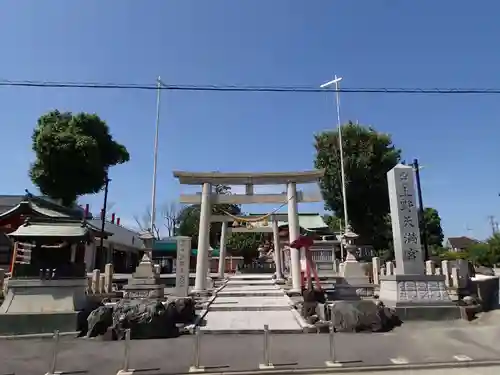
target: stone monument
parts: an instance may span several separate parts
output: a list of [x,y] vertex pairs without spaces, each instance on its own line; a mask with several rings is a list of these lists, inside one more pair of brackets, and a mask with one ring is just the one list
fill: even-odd
[[143,298],[160,299],[164,297],[164,286],[160,282],[159,274],[155,270],[152,261],[152,251],[155,238],[153,234],[149,231],[140,233],[139,238],[143,241],[144,255],[132,276],[128,284],[124,286],[124,298]]
[[396,308],[399,316],[403,319],[433,319],[437,320],[460,317],[459,307],[453,303],[449,297],[445,283],[445,277],[441,275],[425,275],[424,260],[420,239],[419,220],[416,204],[413,167],[399,164],[387,173],[394,249],[396,264],[395,274],[381,276],[379,297],[387,306]]

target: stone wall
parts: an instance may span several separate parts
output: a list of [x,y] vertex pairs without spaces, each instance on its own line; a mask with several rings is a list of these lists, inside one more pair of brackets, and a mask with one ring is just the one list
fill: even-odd
[[88,285],[86,291],[88,295],[92,295],[109,294],[113,292],[113,274],[114,276],[113,264],[105,264],[105,271],[102,275],[99,269],[95,269],[92,274],[92,275],[87,278]]
[[[459,260],[452,262],[445,260],[441,261],[438,268],[436,263],[431,260],[425,261],[425,275],[441,275],[445,276],[445,283],[448,288],[463,288],[467,286],[468,272],[468,268],[467,261]],[[376,285],[380,283],[380,276],[393,275],[396,273],[395,262],[387,262],[383,266],[379,258],[375,256],[372,260],[373,274],[373,281]]]

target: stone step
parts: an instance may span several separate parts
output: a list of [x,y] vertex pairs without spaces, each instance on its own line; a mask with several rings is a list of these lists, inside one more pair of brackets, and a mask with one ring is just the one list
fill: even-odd
[[242,275],[234,275],[230,277],[230,280],[252,281],[255,280],[272,281],[274,280],[271,274],[263,274],[265,275],[259,274],[244,274]]
[[209,311],[205,317],[206,324],[200,328],[203,333],[220,334],[225,334],[229,333],[236,334],[241,334],[262,333],[264,330],[264,325],[268,325],[271,333],[298,333],[303,332],[303,329],[297,321],[291,311],[264,311],[257,313],[254,311]]
[[222,297],[218,296],[211,305],[210,311],[286,311],[291,309],[288,298],[272,296],[268,297]]
[[284,296],[283,291],[279,290],[274,290],[262,291],[257,290],[253,291],[237,290],[232,291],[227,289],[224,289],[217,293],[217,296],[224,297],[255,297]]
[[224,305],[218,305],[212,304],[209,309],[209,311],[230,311],[234,312],[241,311],[252,311],[256,312],[263,311],[288,311],[292,308],[289,306],[251,306],[245,305],[241,306],[235,305],[236,306]]
[[234,280],[230,279],[227,284],[230,285],[241,285],[239,286],[246,285],[255,285],[255,286],[259,285],[266,286],[271,285],[275,285],[274,281],[270,280]]
[[248,290],[278,290],[281,289],[277,286],[273,284],[267,285],[257,285],[247,284],[243,285],[239,284],[233,284],[230,283],[226,284],[225,289],[239,289],[247,291]]

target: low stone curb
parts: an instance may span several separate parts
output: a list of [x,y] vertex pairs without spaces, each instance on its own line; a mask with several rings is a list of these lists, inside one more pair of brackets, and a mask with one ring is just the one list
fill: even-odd
[[[330,373],[334,374],[351,373],[369,373],[377,371],[385,371],[389,372],[396,371],[429,370],[434,370],[452,368],[452,369],[475,368],[482,368],[487,367],[500,366],[500,360],[482,360],[484,361],[450,362],[424,363],[406,364],[375,365],[373,366],[361,366],[343,367],[343,363],[340,361],[337,366],[333,367],[303,368],[278,368],[261,370],[260,369],[241,371],[205,372],[204,375],[242,375],[265,374],[309,374],[313,375],[321,373],[324,374]],[[184,375],[189,373],[179,374]]]
[[[0,336],[0,340],[11,340],[32,339],[52,339],[54,335],[53,333],[40,333],[38,334],[34,334],[12,335],[6,335]],[[74,331],[72,332],[61,332],[60,331],[59,336],[63,337],[64,336],[72,336],[76,337],[81,333],[78,331]]]
[[[233,329],[228,329],[210,330],[204,331],[202,328],[201,331],[204,335],[228,335],[249,334],[256,335],[258,334],[263,335],[264,331],[263,329],[241,329],[237,330]],[[286,334],[292,334],[303,333],[303,330],[299,328],[295,329],[274,329],[270,328],[269,333],[273,335]]]

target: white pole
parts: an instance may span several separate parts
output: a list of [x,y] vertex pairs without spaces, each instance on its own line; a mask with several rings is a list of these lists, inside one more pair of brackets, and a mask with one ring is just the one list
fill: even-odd
[[159,76],[157,79],[157,97],[156,120],[156,124],[154,146],[154,153],[153,176],[152,190],[151,203],[151,208],[150,229],[155,236],[155,232],[156,204],[156,194],[157,174],[158,154],[159,132],[160,110],[161,83],[161,79]]
[[[338,135],[339,142],[339,146],[341,169],[341,178],[342,190],[344,221],[344,234],[349,227],[346,190],[345,173],[344,157],[343,148],[342,127],[340,117],[340,104],[339,87],[339,83],[342,79],[342,77],[337,77],[335,74],[334,79],[320,86],[322,88],[327,88],[333,84],[335,85],[336,97],[337,124],[339,136]],[[342,262],[344,259],[344,246],[341,240],[341,254]]]
[[339,135],[339,145],[341,168],[341,175],[342,191],[343,199],[344,221],[344,225],[345,231],[349,224],[348,218],[347,201],[346,189],[345,176],[345,169],[343,151],[342,128],[341,124],[340,115],[340,108],[339,87],[339,83],[341,79],[335,76],[336,102],[337,118],[337,123]]

